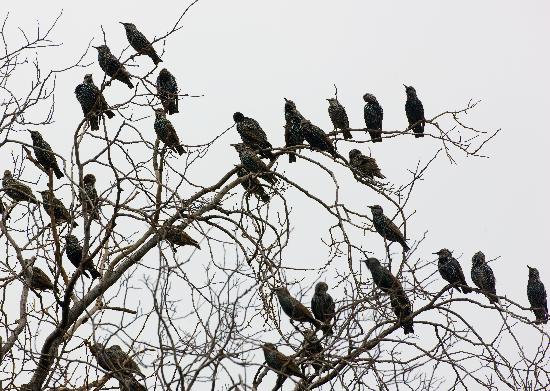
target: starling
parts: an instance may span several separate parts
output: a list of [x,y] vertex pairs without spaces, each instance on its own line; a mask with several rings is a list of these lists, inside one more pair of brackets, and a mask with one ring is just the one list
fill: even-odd
[[368,207],[371,209],[373,216],[373,223],[376,230],[379,234],[387,240],[391,242],[396,242],[400,243],[404,251],[409,251],[410,249],[407,244],[403,235],[397,226],[387,217],[383,213],[382,207],[378,205]]
[[83,178],[83,183],[81,193],[81,201],[84,206],[84,211],[89,215],[91,220],[99,220],[99,200],[97,190],[95,189],[96,177],[92,174],[86,174]]
[[[304,144],[304,137],[303,132],[301,126],[302,121],[305,119],[297,109],[294,102],[285,98],[285,104],[284,108],[285,114],[285,147],[291,147]],[[292,152],[289,156],[289,162],[292,163],[296,161],[296,156]]]
[[15,179],[13,179],[12,174],[10,170],[5,170],[4,175],[2,181],[2,186],[4,191],[8,197],[17,202],[25,201],[34,204],[38,204],[38,201],[30,188],[30,187]]
[[243,143],[233,144],[232,145],[238,153],[242,164],[247,171],[252,173],[263,174],[261,178],[267,181],[272,184],[276,184],[277,180],[276,176],[272,173],[264,162],[257,156],[255,152]]
[[528,265],[529,273],[529,277],[527,287],[527,294],[530,305],[532,310],[535,315],[536,319],[536,323],[542,323],[546,324],[548,321],[548,314],[547,297],[544,285],[540,279],[539,272],[536,268],[532,268]]
[[435,253],[439,257],[438,262],[438,269],[443,279],[450,283],[455,285],[460,284],[464,287],[454,286],[457,290],[467,294],[468,293],[472,292],[472,289],[468,287],[463,271],[459,262],[452,256],[451,252],[447,249],[442,249]]
[[409,123],[409,127],[413,126],[412,129],[414,133],[416,138],[423,137],[424,135],[424,130],[425,122],[424,111],[422,103],[417,96],[415,88],[411,86],[404,85],[406,90],[407,100],[405,105],[405,109],[407,117]]
[[273,289],[277,296],[282,309],[285,314],[292,320],[300,322],[308,322],[317,327],[320,327],[320,323],[314,317],[310,310],[301,303],[298,300],[291,296],[287,288],[283,287]]
[[359,177],[364,178],[374,179],[376,177],[383,179],[385,178],[377,164],[376,160],[374,158],[364,155],[357,149],[352,149],[349,153],[349,163],[350,167],[355,174]]
[[[375,258],[368,258],[365,262],[372,275],[374,284],[385,293],[389,294],[392,307],[394,312],[400,321],[404,318],[410,316],[412,313],[412,306],[399,281],[387,268],[381,265],[379,260]],[[414,333],[412,318],[401,324],[405,334]]]
[[156,120],[155,118],[154,127],[155,131],[158,137],[166,146],[175,151],[180,155],[186,152],[180,143],[180,141],[175,129],[170,121],[166,118],[166,114],[163,109],[156,109],[155,112]]
[[344,139],[351,139],[352,135],[349,129],[349,122],[347,114],[344,107],[339,103],[337,99],[333,98],[326,99],[329,102],[328,113],[335,130],[338,129],[342,130]]
[[316,335],[316,331],[309,329],[303,333],[304,337],[301,348],[302,352],[301,356],[306,357],[308,361],[312,366],[316,373],[320,372],[323,366],[324,357],[323,356],[323,347]]
[[155,50],[152,45],[148,40],[136,27],[133,23],[129,23],[119,22],[125,27],[126,34],[128,41],[134,50],[140,54],[144,54],[150,57],[154,63],[154,65],[158,65],[162,61],[158,56]]
[[322,151],[328,151],[332,156],[337,157],[336,151],[332,141],[328,135],[321,129],[309,121],[304,119],[302,121],[300,126],[302,130],[305,140],[309,143],[312,148]]
[[365,102],[364,111],[364,118],[366,126],[371,138],[372,142],[382,142],[382,130],[383,114],[383,110],[381,106],[374,95],[367,93],[362,97]]
[[199,243],[187,234],[182,227],[178,226],[172,226],[168,227],[167,226],[165,239],[170,243],[175,246],[183,246],[190,245],[200,249]]
[[110,109],[100,89],[95,85],[91,74],[86,74],[83,83],[78,85],[75,89],[75,95],[81,106],[85,117],[86,117],[90,124],[92,130],[99,130],[99,123],[102,117],[103,111],[107,116],[109,118],[113,118],[115,115]]
[[95,357],[100,367],[109,372],[113,372],[113,376],[119,381],[121,390],[126,391],[146,391],[145,387],[138,383],[134,377],[134,373],[144,377],[136,362],[117,345],[113,345],[106,349],[103,344],[99,343],[90,346],[90,350]]
[[[83,258],[83,250],[77,238],[73,235],[66,235],[66,253],[67,257],[74,266],[78,268]],[[89,272],[92,278],[93,279],[101,277],[100,273],[96,270],[91,260],[88,260],[85,267],[81,273],[89,279],[89,275],[85,272]]]
[[134,87],[130,80],[131,76],[130,74],[115,56],[111,52],[107,45],[103,45],[95,47],[98,52],[98,61],[101,68],[108,76],[125,84],[131,89]]
[[30,269],[32,270],[31,284],[31,288],[38,291],[54,291],[58,293],[59,291],[53,284],[48,276],[39,268],[34,266]]
[[490,266],[485,262],[485,255],[480,251],[473,256],[472,261],[471,276],[472,280],[477,287],[482,290],[485,295],[489,300],[490,304],[495,304],[500,301],[496,295],[496,290],[495,286],[496,282],[494,274]]
[[[66,208],[61,201],[54,196],[49,190],[45,190],[40,192],[43,202],[42,204],[44,209],[49,216],[52,211],[55,219],[56,223],[68,222],[72,220],[70,214]],[[77,222],[73,222],[72,225],[73,227],[78,226]]]
[[243,143],[253,150],[259,153],[259,155],[265,158],[273,159],[274,157],[270,150],[272,147],[271,143],[267,140],[267,136],[257,121],[252,118],[246,117],[241,112],[235,112],[233,118],[237,125],[237,130],[241,138]]
[[31,136],[33,143],[33,148],[36,159],[41,166],[48,172],[51,168],[58,179],[62,178],[64,175],[60,170],[54,154],[49,144],[46,142],[38,131],[31,131]]
[[271,343],[264,343],[262,347],[264,354],[265,361],[269,368],[270,368],[278,374],[283,378],[277,380],[280,387],[288,375],[289,376],[295,376],[306,380],[306,377],[292,358],[285,355],[278,351],[276,347]]
[[[263,187],[258,178],[252,176],[242,182],[242,185],[246,190],[249,194],[254,194],[264,202],[269,202],[270,198]],[[240,167],[237,172],[238,177],[240,178],[249,174],[247,170],[241,167]]]
[[157,94],[162,104],[164,109],[169,115],[174,114],[179,112],[178,106],[179,102],[178,89],[177,83],[175,77],[164,67],[159,73],[156,82]]
[[[315,292],[312,299],[311,304],[312,311],[316,319],[326,324],[330,324],[335,315],[335,304],[331,296],[328,292],[328,286],[326,282],[318,282],[315,287]],[[327,330],[327,334],[332,335],[333,333],[332,326]]]

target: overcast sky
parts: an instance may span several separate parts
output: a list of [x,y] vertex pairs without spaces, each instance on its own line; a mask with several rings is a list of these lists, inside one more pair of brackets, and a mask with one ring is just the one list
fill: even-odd
[[[526,304],[527,264],[538,267],[543,280],[550,289],[550,264],[543,246],[550,237],[548,201],[550,197],[547,171],[550,166],[548,118],[550,80],[549,71],[550,3],[546,1],[519,2],[513,1],[353,1],[289,0],[269,1],[247,0],[224,1],[202,0],[186,16],[183,29],[168,40],[162,63],[176,75],[180,89],[203,98],[183,99],[181,115],[173,118],[186,144],[202,143],[233,124],[232,113],[237,110],[260,121],[273,145],[283,145],[283,96],[294,100],[302,114],[326,130],[331,130],[326,99],[334,94],[333,83],[338,86],[339,100],[346,106],[352,127],[363,127],[363,93],[374,93],[384,108],[384,129],[406,128],[404,83],[415,86],[428,117],[448,109],[462,109],[470,99],[483,101],[467,120],[470,125],[490,132],[502,127],[502,131],[484,150],[491,159],[471,159],[456,153],[457,165],[452,165],[441,156],[418,188],[405,213],[417,212],[408,225],[408,237],[412,242],[428,230],[428,236],[416,256],[431,257],[431,253],[445,246],[455,251],[469,272],[471,255],[482,249],[489,259],[501,257],[493,266],[497,277],[497,290]],[[132,21],[149,37],[166,33],[188,2],[97,1],[92,2],[58,1],[9,2],[11,24],[30,28],[37,19],[45,26],[61,9],[65,10],[54,37],[65,44],[49,62],[61,67],[75,61],[92,38],[95,45],[101,41],[100,24],[104,27],[110,47],[117,56],[127,44],[120,21]],[[416,139],[403,137],[370,147],[387,178],[400,184],[408,178],[407,170],[439,147],[435,138]],[[49,142],[62,153],[70,154],[72,130],[82,114],[72,92],[87,70],[78,69],[60,76],[57,87],[57,123],[47,130]],[[300,243],[311,243],[311,252],[292,242],[286,254],[290,262],[323,264],[325,252],[318,237],[327,231],[313,228],[309,209],[298,202],[293,221]],[[344,194],[355,205],[384,202],[357,185]],[[303,164],[292,167],[285,163],[279,168],[320,188]],[[238,162],[233,150],[228,149],[215,162],[223,167]],[[95,50],[86,56],[92,72],[99,75]],[[109,94],[129,94],[124,85],[111,87]],[[215,178],[223,169],[191,174]],[[224,139],[229,143],[239,140],[235,132]],[[340,153],[346,155],[351,146],[343,145]]]

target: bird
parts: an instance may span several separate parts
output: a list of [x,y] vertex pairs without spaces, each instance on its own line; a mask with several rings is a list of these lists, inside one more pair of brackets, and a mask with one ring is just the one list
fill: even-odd
[[[305,119],[302,115],[297,109],[295,103],[291,100],[284,98],[285,100],[284,110],[285,116],[285,146],[286,148],[304,144],[304,137],[303,132],[301,128],[301,122]],[[293,153],[289,153],[289,162],[292,163],[296,161],[296,157]]]
[[[311,301],[311,307],[313,314],[317,320],[330,325],[331,320],[335,317],[335,304],[332,297],[328,292],[328,284],[325,282],[318,282],[315,287],[315,291]],[[326,334],[331,335],[333,334],[332,326],[326,329]]]
[[25,267],[31,269],[28,271],[32,271],[32,274],[30,288],[39,291],[54,291],[59,294],[59,290],[53,284],[50,279],[46,274],[46,273],[39,268],[35,266],[30,267],[30,263],[29,261]]
[[51,147],[43,138],[41,134],[37,131],[30,131],[33,144],[33,148],[36,160],[48,173],[51,168],[58,179],[62,178],[64,175],[61,171],[59,167],[56,159]]
[[453,257],[451,252],[448,249],[444,248],[433,254],[438,255],[438,269],[440,274],[444,280],[451,284],[457,285],[458,284],[463,285],[462,287],[456,286],[455,287],[457,290],[466,294],[472,292],[472,290],[467,284],[463,271],[459,262]]
[[480,289],[481,289],[491,304],[495,304],[500,301],[496,295],[496,287],[495,289],[496,280],[492,269],[486,262],[484,252],[478,251],[472,258],[471,278],[475,285]]
[[318,126],[314,125],[308,120],[303,119],[300,126],[305,139],[313,149],[329,152],[333,157],[337,157],[337,153],[332,141],[328,135],[320,128]]
[[[79,267],[82,261],[83,257],[83,250],[77,238],[71,234],[67,234],[65,240],[66,238],[66,246],[65,250],[67,257],[72,264],[77,268]],[[87,260],[86,264],[81,273],[88,278],[91,277],[86,273],[89,272],[92,279],[100,278],[101,276],[99,272],[95,268],[91,260]]]
[[371,138],[372,142],[382,142],[382,130],[383,114],[383,110],[376,97],[373,94],[367,93],[362,97],[365,102],[364,111],[364,118],[366,126]]
[[99,123],[102,117],[102,114],[105,113],[109,119],[113,118],[115,115],[108,104],[99,88],[94,84],[92,74],[86,74],[84,77],[84,81],[75,88],[75,95],[81,106],[84,116],[88,120],[92,130],[99,130]]
[[308,361],[312,366],[316,373],[320,372],[323,366],[324,357],[323,352],[323,347],[314,330],[308,329],[303,332],[304,338],[301,347],[302,357],[306,357]]
[[541,323],[546,324],[548,321],[548,313],[547,296],[544,285],[540,279],[539,271],[535,268],[528,266],[529,276],[527,287],[527,296],[532,310],[536,318],[536,323]]
[[166,146],[175,151],[180,155],[186,152],[180,142],[179,138],[175,129],[171,122],[166,118],[166,112],[162,109],[155,109],[155,117],[154,128],[158,138],[163,142]]
[[347,114],[345,108],[339,102],[336,98],[330,98],[326,100],[329,102],[328,113],[335,130],[338,129],[342,130],[344,139],[349,139],[353,138],[351,133],[349,129],[349,122]]
[[107,45],[102,45],[93,47],[98,51],[98,61],[101,68],[108,76],[125,84],[130,88],[133,89],[134,87],[131,81],[131,75],[115,56],[111,52]]
[[179,103],[178,88],[176,80],[174,76],[164,67],[159,73],[156,82],[157,95],[161,101],[163,107],[166,113],[170,115],[180,112],[178,107]]
[[96,179],[93,174],[87,174],[83,177],[83,181],[81,193],[81,201],[84,206],[84,211],[89,215],[91,220],[99,220],[99,199],[97,191],[95,187]]
[[100,367],[107,371],[112,372],[114,377],[119,381],[121,390],[126,391],[146,391],[147,388],[137,382],[134,376],[136,374],[142,377],[144,376],[136,362],[126,353],[121,349],[119,345],[113,345],[107,349],[102,343],[97,343],[90,346],[90,350],[95,357]]
[[158,65],[162,61],[157,54],[154,48],[147,38],[139,31],[133,23],[119,22],[124,26],[127,38],[130,45],[135,50],[140,54],[144,54],[150,57],[155,65]]
[[190,245],[200,249],[199,243],[188,235],[181,226],[172,226],[168,227],[167,226],[165,239],[174,246],[183,246]]
[[243,143],[256,152],[262,157],[272,159],[275,158],[270,150],[272,147],[271,143],[267,140],[267,136],[257,121],[252,118],[246,117],[241,112],[234,112],[233,118],[236,123],[236,127]]
[[320,322],[316,319],[307,307],[306,307],[296,299],[290,295],[289,290],[285,287],[281,286],[274,289],[279,301],[281,307],[284,313],[292,320],[299,322],[308,322],[320,329],[321,325]]
[[[248,194],[254,194],[264,202],[269,202],[270,196],[268,195],[260,182],[257,177],[251,176],[247,179],[241,183],[246,190]],[[239,178],[250,174],[244,167],[238,167],[237,174]]]
[[39,204],[39,203],[32,191],[30,187],[17,180],[13,178],[10,170],[5,170],[4,175],[2,181],[2,186],[4,191],[6,195],[14,201],[19,202],[25,201],[34,204]]
[[276,176],[270,171],[268,167],[256,154],[256,153],[245,144],[241,143],[236,144],[230,144],[235,148],[239,155],[241,163],[246,170],[251,173],[261,174],[261,178],[272,184],[276,184],[277,180]]
[[374,177],[385,179],[385,177],[382,173],[375,159],[371,157],[364,155],[357,149],[352,149],[349,153],[349,165],[352,170],[357,176],[361,178],[365,178],[374,179]]
[[[47,214],[51,217],[51,212],[55,220],[56,224],[64,222],[68,222],[72,221],[71,215],[63,204],[60,200],[56,198],[50,190],[39,191],[43,200],[42,205]],[[73,222],[72,225],[74,227],[78,226],[77,222]]]
[[263,343],[262,348],[267,366],[278,374],[278,377],[276,385],[274,389],[277,389],[282,386],[287,377],[294,376],[298,377],[302,379],[306,379],[306,377],[294,360],[291,358],[278,351],[275,345],[271,343]]
[[400,243],[404,251],[409,251],[410,249],[405,240],[404,236],[399,229],[389,218],[384,215],[382,207],[379,205],[369,206],[373,215],[373,224],[377,232],[383,237],[387,240],[391,242],[396,242]]
[[412,129],[414,134],[416,138],[423,137],[424,135],[425,120],[423,104],[417,96],[415,88],[411,86],[404,85],[406,92],[407,98],[405,106],[406,115],[409,123],[409,127],[413,126]]
[[390,301],[393,311],[401,322],[405,334],[414,333],[413,324],[412,319],[403,322],[403,319],[411,315],[412,313],[412,306],[400,282],[386,267],[382,266],[378,259],[372,257],[365,260],[365,262],[367,267],[371,273],[374,284],[385,293],[390,296]]

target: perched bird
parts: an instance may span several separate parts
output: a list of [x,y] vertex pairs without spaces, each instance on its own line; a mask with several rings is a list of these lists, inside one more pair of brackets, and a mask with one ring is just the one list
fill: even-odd
[[366,126],[371,138],[372,142],[382,142],[382,130],[383,114],[383,110],[376,97],[373,94],[367,93],[362,97],[365,102],[364,111],[364,118]]
[[25,201],[30,203],[37,204],[39,203],[32,191],[30,187],[17,180],[13,178],[10,170],[5,170],[4,175],[2,181],[2,186],[5,194],[13,200],[17,202]]
[[342,130],[344,139],[351,139],[352,135],[349,129],[349,122],[347,114],[345,109],[336,98],[330,98],[326,100],[329,102],[328,113],[335,130],[338,129]]
[[91,220],[99,220],[99,199],[97,191],[95,188],[96,179],[93,174],[87,174],[83,177],[83,181],[81,193],[81,201],[83,204],[85,213],[89,214]]
[[133,375],[137,374],[143,378],[143,374],[135,361],[117,345],[113,345],[106,349],[103,344],[99,343],[90,346],[90,350],[95,357],[100,367],[107,371],[112,372],[114,377],[119,381],[121,390],[126,391],[146,391],[146,388],[137,382]]
[[255,152],[246,145],[242,143],[237,144],[231,144],[236,150],[239,154],[240,159],[243,166],[247,171],[252,173],[261,174],[261,178],[267,181],[272,184],[276,184],[277,180],[276,176],[271,172],[266,164],[257,156]]
[[423,104],[422,103],[417,96],[415,88],[411,86],[404,85],[406,92],[407,98],[405,106],[406,115],[410,126],[411,126],[416,138],[423,137],[424,135],[425,120]]
[[157,94],[162,104],[165,111],[170,115],[180,112],[178,107],[179,103],[178,88],[176,80],[174,76],[164,67],[159,73],[157,78],[156,83]]
[[285,287],[280,287],[273,289],[277,296],[282,309],[285,314],[292,320],[299,322],[308,322],[315,326],[319,328],[321,326],[318,320],[316,320],[310,310],[301,303],[298,300],[291,296],[287,288]]
[[167,226],[165,239],[174,246],[183,246],[190,245],[200,249],[199,243],[188,235],[181,226],[172,226],[168,227]]
[[[77,238],[73,235],[66,235],[66,252],[67,258],[77,269],[82,261],[83,257],[83,250]],[[102,277],[99,272],[95,268],[91,260],[88,260],[82,272],[82,274],[88,278],[90,276],[85,272],[89,272],[93,280],[94,279]]]
[[175,151],[180,155],[186,152],[180,143],[179,138],[175,129],[171,122],[166,118],[166,112],[162,109],[155,109],[155,114],[156,118],[154,124],[154,128],[158,138],[163,142],[166,146]]
[[532,268],[528,265],[529,273],[529,277],[527,287],[527,294],[530,305],[532,310],[535,315],[536,319],[536,323],[542,323],[546,324],[548,321],[548,313],[547,296],[544,285],[540,279],[539,272],[536,268]]
[[154,65],[159,65],[157,64],[163,61],[160,59],[152,45],[148,40],[136,27],[133,23],[129,23],[119,22],[125,27],[126,34],[128,41],[134,50],[140,54],[144,54],[150,57],[154,63]]
[[[268,194],[265,191],[265,190],[260,182],[257,177],[252,176],[245,180],[241,184],[246,190],[248,194],[254,194],[264,202],[269,202],[270,198]],[[244,167],[240,167],[237,172],[238,177],[240,178],[249,174],[249,173]]]
[[[285,98],[285,104],[284,108],[285,116],[285,147],[291,147],[304,144],[304,135],[301,126],[302,121],[305,119],[299,111],[298,111],[294,102]],[[289,162],[292,163],[296,161],[296,156],[293,154],[289,154]]]
[[37,131],[30,131],[33,144],[33,148],[36,159],[38,162],[47,172],[52,169],[58,179],[62,178],[64,175],[61,171],[59,167],[56,159],[51,147],[43,138],[41,134]]
[[270,343],[264,343],[262,347],[266,364],[274,371],[278,374],[278,377],[276,385],[274,389],[279,389],[282,385],[288,376],[295,376],[306,380],[306,377],[293,359],[278,351],[274,344]]
[[377,232],[383,237],[387,240],[391,242],[396,242],[400,243],[404,251],[409,251],[410,249],[405,240],[403,235],[399,229],[389,218],[384,215],[382,207],[379,205],[375,205],[373,206],[369,206],[373,215],[373,224]]
[[323,366],[324,357],[323,352],[323,347],[314,330],[308,329],[303,333],[304,339],[301,346],[302,353],[301,356],[306,357],[308,361],[312,366],[316,373],[320,372]]
[[495,288],[496,280],[494,274],[490,266],[486,262],[484,253],[480,251],[473,255],[472,261],[471,276],[472,280],[477,287],[481,289],[491,304],[495,304],[500,301],[496,295],[496,286]]
[[104,112],[108,118],[112,118],[116,115],[110,109],[100,89],[95,85],[91,74],[86,74],[84,77],[84,81],[75,88],[75,95],[81,106],[84,114],[89,123],[92,130],[99,130],[99,123]]
[[[315,287],[315,292],[312,298],[311,304],[311,308],[314,315],[316,319],[326,324],[330,324],[335,315],[335,304],[332,297],[328,292],[328,286],[326,282],[318,282]],[[332,326],[326,330],[329,335],[333,334]]]
[[241,112],[234,112],[233,118],[237,125],[237,130],[244,144],[253,150],[259,153],[259,155],[265,158],[273,159],[274,157],[270,150],[272,147],[271,143],[267,140],[267,136],[257,121],[252,118],[246,117]]
[[375,159],[371,157],[364,155],[357,149],[352,149],[349,153],[349,163],[350,167],[354,173],[358,176],[362,178],[366,178],[373,179],[376,177],[383,179],[386,177],[381,173],[381,171]]
[[389,294],[393,311],[401,322],[405,334],[414,333],[412,318],[404,322],[402,320],[412,314],[412,306],[399,280],[385,267],[381,265],[379,260],[375,258],[368,258],[365,262],[372,275],[374,284],[385,293]]
[[472,292],[472,290],[467,284],[463,271],[459,262],[454,258],[449,250],[444,248],[435,253],[439,257],[438,262],[438,269],[442,278],[451,284],[459,284],[463,285],[462,287],[456,286],[455,287],[457,290],[467,294],[468,293]]
[[[53,211],[53,216],[55,219],[56,224],[64,222],[70,222],[72,219],[70,214],[66,208],[61,201],[54,196],[49,190],[40,191],[43,201],[42,205],[44,209],[49,216]],[[72,225],[73,227],[78,226],[77,222],[73,222]]]
[[[50,279],[46,274],[46,273],[36,266],[32,266],[32,268],[28,271],[32,271],[31,284],[31,288],[38,291],[54,291],[58,293],[59,291],[53,284]],[[30,266],[25,266],[28,267]]]
[[321,129],[309,121],[304,119],[300,125],[305,139],[310,145],[313,148],[321,151],[325,151],[329,152],[332,156],[337,157],[337,153],[334,146],[332,141],[328,135]]
[[131,89],[134,87],[131,81],[130,82],[131,77],[130,73],[126,69],[120,62],[111,52],[107,45],[103,45],[95,47],[98,52],[98,61],[101,68],[108,76],[125,84]]

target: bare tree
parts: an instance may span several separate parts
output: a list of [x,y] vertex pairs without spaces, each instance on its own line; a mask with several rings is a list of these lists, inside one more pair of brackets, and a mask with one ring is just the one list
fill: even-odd
[[[180,156],[160,130],[154,135],[155,111],[176,97],[158,92],[156,79],[160,69],[154,64],[128,67],[134,86],[130,97],[122,100],[109,92],[115,80],[88,63],[90,45],[71,65],[46,71],[38,60],[47,52],[63,49],[52,37],[60,16],[46,29],[12,38],[6,16],[0,32],[3,44],[0,67],[1,104],[0,137],[4,167],[20,183],[27,184],[36,195],[43,188],[61,200],[69,214],[58,214],[55,206],[14,200],[5,184],[2,193],[2,233],[1,287],[0,388],[35,390],[142,389],[183,390],[200,389],[251,390],[280,388],[377,390],[402,389],[512,389],[541,390],[549,388],[548,334],[534,318],[525,299],[498,295],[498,303],[489,303],[480,288],[468,296],[453,290],[453,284],[442,284],[435,257],[427,259],[417,255],[425,238],[408,238],[408,223],[422,224],[421,213],[410,205],[411,196],[430,170],[444,159],[456,164],[456,156],[484,157],[484,147],[499,131],[488,132],[467,124],[467,115],[479,105],[473,101],[425,119],[425,137],[415,140],[412,125],[404,129],[382,129],[383,143],[422,142],[433,148],[430,157],[407,169],[411,179],[400,184],[388,179],[374,180],[353,169],[342,151],[369,146],[368,128],[338,129],[328,135],[337,149],[332,155],[306,144],[271,147],[272,157],[260,171],[247,170],[223,135],[235,131],[234,124],[200,145],[186,145],[184,134],[178,134],[185,153]],[[82,67],[82,77],[93,70],[98,89],[96,107],[73,126],[71,156],[55,155],[65,177],[59,180],[35,158],[28,130],[46,129],[56,117],[55,94],[70,94],[74,91],[56,91],[56,74]],[[293,206],[299,198],[332,221],[322,240],[328,257],[321,271],[289,264],[284,258],[291,239],[309,245],[293,235]],[[328,283],[335,305],[330,334],[322,322],[291,321],[282,310],[274,290],[283,286],[308,308],[315,283],[303,275],[331,269],[337,277]],[[345,200],[342,189],[359,185],[364,193],[385,200],[384,211],[408,241],[409,252],[377,234],[367,205],[356,208]],[[375,256],[399,281],[399,295],[375,285],[363,260]],[[215,170],[216,180],[193,182],[191,173],[219,150],[226,151],[227,170]],[[284,172],[288,153],[326,184],[321,192]],[[194,2],[184,11],[169,30],[149,39],[161,59]],[[269,341],[290,360],[279,369],[266,365],[261,346]],[[67,236],[74,235],[83,254],[76,259],[76,267],[67,262]],[[495,325],[491,334],[479,332],[477,320],[462,315],[465,307]],[[144,53],[129,50],[118,59],[124,66]],[[385,253],[373,254],[368,243],[385,242]],[[415,334],[404,334],[401,325],[413,321]],[[402,313],[403,295],[413,304],[410,313]],[[98,278],[87,278],[92,268],[100,273]],[[94,118],[98,120],[99,130],[90,129]],[[179,98],[194,96],[180,89]],[[89,173],[102,180],[89,182]],[[467,277],[471,268],[462,261]],[[343,139],[348,130],[354,138]]]

